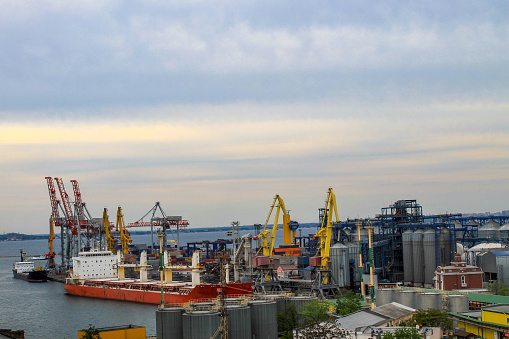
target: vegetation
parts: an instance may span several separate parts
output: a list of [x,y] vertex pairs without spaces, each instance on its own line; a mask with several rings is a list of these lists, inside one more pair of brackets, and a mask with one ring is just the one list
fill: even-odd
[[382,335],[381,339],[421,339],[425,337],[421,334],[419,332],[416,328],[410,327],[402,327],[395,330],[394,333],[390,332],[386,332]]
[[488,284],[487,289],[494,294],[499,295],[505,296],[509,296],[509,288],[507,287],[503,284],[497,281],[495,281]]
[[91,325],[93,324],[89,324],[89,328],[83,331],[86,332],[79,338],[82,339],[101,339],[100,335],[99,334],[99,330],[95,328],[96,327]]
[[448,313],[437,309],[431,308],[426,310],[418,310],[414,313],[412,317],[408,323],[409,326],[414,326],[418,325],[426,327],[441,327],[444,332],[452,330],[452,321],[448,317]]
[[336,302],[336,315],[344,316],[357,311],[361,309],[361,297],[356,295],[353,291],[348,291],[346,295],[342,298],[338,298]]
[[341,329],[331,317],[329,313],[329,304],[315,299],[304,305],[302,311],[297,311],[294,303],[289,303],[282,312],[277,313],[277,317],[280,331],[282,331],[282,338],[288,339],[294,337],[294,330],[298,333],[296,337],[300,339],[315,338],[345,338],[349,337],[348,331]]

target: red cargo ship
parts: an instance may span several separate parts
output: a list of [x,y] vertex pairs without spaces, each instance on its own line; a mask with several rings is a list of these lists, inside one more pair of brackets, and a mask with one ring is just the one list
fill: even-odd
[[[65,289],[69,294],[79,296],[156,304],[161,304],[161,281],[150,281],[146,278],[149,267],[146,263],[146,253],[142,253],[140,260],[140,265],[132,264],[123,264],[119,255],[115,255],[108,251],[93,251],[91,252],[80,252],[78,257],[73,257],[73,270],[70,278],[66,278]],[[198,264],[198,253],[194,253],[193,258],[193,268],[191,273],[194,283],[180,282],[163,282],[164,304],[178,305],[209,300],[217,298],[221,289],[221,284],[204,284],[200,283]],[[239,283],[226,283],[225,297],[235,297],[252,293],[253,287],[251,282]],[[135,267],[140,268],[140,279],[124,279],[124,267]]]
[[[155,281],[149,282],[140,282],[136,280],[93,279],[95,280],[87,280],[82,284],[77,284],[65,283],[65,289],[69,294],[87,297],[137,302],[142,303],[157,304],[161,304],[161,290],[160,283]],[[220,284],[199,284],[194,287],[187,283],[179,282],[163,284],[164,294],[164,303],[170,305],[181,305],[193,302],[207,301],[217,298],[220,290]],[[247,282],[245,283],[228,283],[226,287],[226,297],[236,297],[252,293],[252,283]]]

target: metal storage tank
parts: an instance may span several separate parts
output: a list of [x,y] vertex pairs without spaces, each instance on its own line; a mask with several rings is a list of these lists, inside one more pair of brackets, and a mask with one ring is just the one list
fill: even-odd
[[334,276],[339,287],[345,287],[349,286],[349,277],[348,254],[348,247],[340,243],[337,243],[330,247],[330,265],[333,277]]
[[447,298],[449,306],[448,307],[448,311],[451,312],[456,313],[465,312],[469,311],[469,303],[468,296],[466,295],[448,295]]
[[375,289],[376,303],[376,307],[381,306],[390,303],[394,301],[394,298],[395,290],[390,288],[377,288],[379,289]]
[[296,308],[297,312],[299,312],[303,310],[305,304],[310,303],[313,299],[317,299],[315,298],[304,296],[296,296],[294,297],[290,297],[288,300],[289,303],[292,302],[294,303]]
[[418,267],[422,269],[414,269],[413,272],[413,280],[414,284],[421,285],[424,281],[424,271],[422,268],[424,267],[424,256],[423,239],[423,235],[424,231],[421,229],[416,230],[418,231],[413,232],[412,237],[412,241],[413,263],[414,267]]
[[394,294],[394,301],[400,304],[416,309],[417,307],[416,292],[412,290],[396,290]]
[[286,296],[277,294],[264,294],[266,295],[262,295],[258,296],[259,299],[264,300],[275,301],[277,306],[277,313],[282,312],[286,306],[288,301],[288,299]]
[[439,261],[439,262],[442,266],[446,266],[450,265],[451,261],[453,261],[453,258],[451,256],[451,247],[454,245],[450,243],[452,239],[448,228],[447,227],[443,227],[440,231],[440,251],[441,257]]
[[220,324],[220,319],[219,312],[215,311],[192,311],[183,314],[183,339],[210,339],[214,334],[217,330]]
[[240,298],[225,298],[225,301],[226,305],[238,305],[242,303],[242,299]]
[[173,307],[171,308],[165,308],[156,310],[156,335],[157,339],[183,339],[183,326],[182,322],[183,314],[184,309],[179,307]]
[[500,228],[501,228],[499,223],[493,220],[489,220],[488,222],[478,228],[478,237],[481,238],[485,238],[491,240],[501,239],[500,238]]
[[509,223],[505,223],[507,224],[502,225],[500,229],[499,228],[500,234],[500,236],[503,243],[508,244],[509,242]]
[[226,305],[227,314],[228,328],[229,339],[238,339],[251,338],[251,312],[250,307],[246,306],[236,305]]
[[403,256],[404,278],[404,282],[413,282],[413,251],[412,242],[413,234],[412,230],[407,230],[402,234]]
[[[351,242],[346,244],[348,248],[348,262],[349,268],[348,268],[350,271],[350,263],[352,263],[354,269],[353,280],[354,282],[358,282],[360,281],[359,260],[359,254],[358,243]],[[349,278],[351,279],[352,278],[349,274]],[[350,282],[347,283],[350,284]]]
[[421,293],[417,294],[417,301],[418,309],[423,309],[423,310],[431,308],[442,310],[442,295],[439,293]]
[[[360,231],[361,241],[364,242],[368,242],[369,238],[368,231],[367,229],[361,228]],[[354,228],[351,233],[352,242],[356,243],[358,245],[359,238],[357,228]]]
[[424,283],[432,286],[435,271],[437,266],[436,250],[437,250],[436,246],[436,242],[435,229],[431,228],[424,232],[423,237],[424,259]]
[[277,310],[277,306],[276,301],[258,300],[250,302],[251,314],[251,330],[253,339],[277,339],[278,335]]

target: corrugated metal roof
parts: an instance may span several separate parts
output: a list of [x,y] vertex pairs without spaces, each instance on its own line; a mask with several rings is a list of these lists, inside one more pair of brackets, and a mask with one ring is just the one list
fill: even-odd
[[395,302],[391,302],[391,303],[380,306],[373,309],[371,311],[381,315],[389,317],[392,319],[399,319],[415,312],[416,310],[412,308],[408,307],[405,306]]
[[505,303],[509,303],[509,296],[504,296],[488,294],[474,293],[469,293],[468,295],[469,301],[480,302],[495,304]]
[[367,326],[371,326],[379,323],[380,322],[389,321],[390,318],[370,312],[365,310],[362,310],[351,314],[337,319],[337,323],[340,327],[351,331],[355,331],[358,328]]

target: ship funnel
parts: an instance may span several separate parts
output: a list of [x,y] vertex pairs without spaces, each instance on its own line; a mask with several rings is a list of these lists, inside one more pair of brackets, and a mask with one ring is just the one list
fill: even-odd
[[148,275],[147,268],[148,270],[147,261],[147,252],[143,250],[140,256],[140,282],[147,282],[148,280]]

